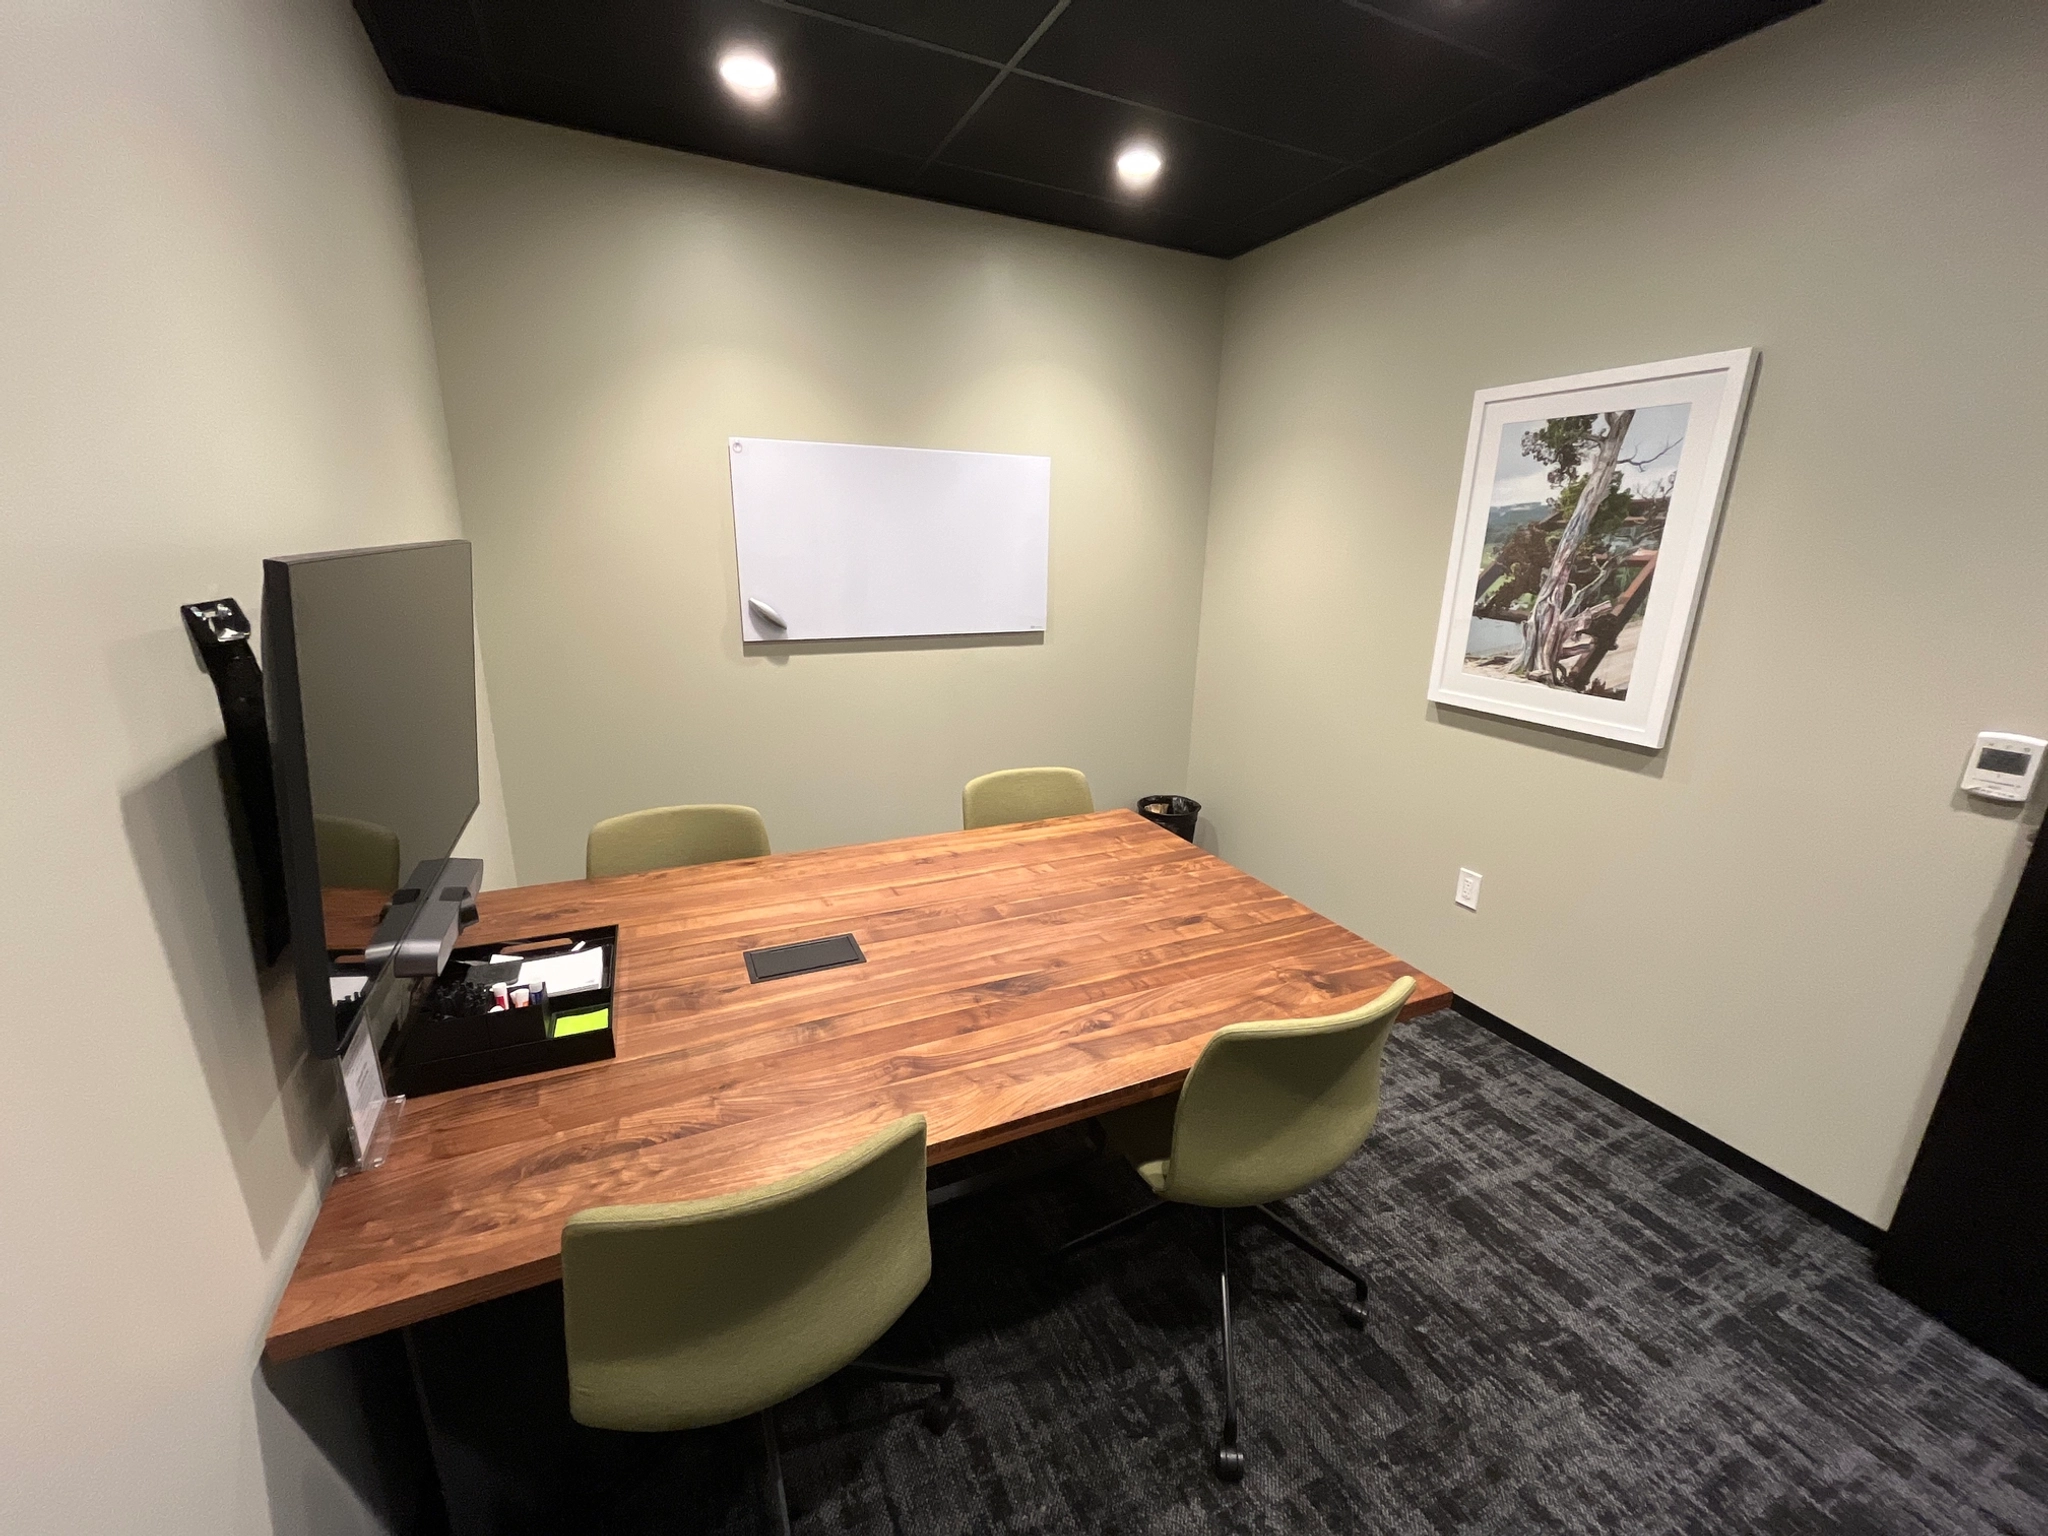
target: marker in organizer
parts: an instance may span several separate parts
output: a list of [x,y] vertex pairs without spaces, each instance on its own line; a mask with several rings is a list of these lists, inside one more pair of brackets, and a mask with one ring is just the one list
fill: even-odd
[[531,990],[527,985],[514,983],[509,990],[509,1003],[512,1008],[524,1008],[530,1006],[532,1002]]
[[493,999],[492,1011],[503,1011],[509,1007],[508,986],[504,982],[493,983],[491,990]]

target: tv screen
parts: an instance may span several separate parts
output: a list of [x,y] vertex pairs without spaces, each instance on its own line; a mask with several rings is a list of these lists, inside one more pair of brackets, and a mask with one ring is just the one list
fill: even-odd
[[308,1046],[318,1055],[339,1055],[356,1011],[345,999],[377,979],[330,960],[327,910],[375,913],[421,861],[447,858],[479,802],[470,546],[463,540],[281,557],[265,561],[262,654],[292,955]]

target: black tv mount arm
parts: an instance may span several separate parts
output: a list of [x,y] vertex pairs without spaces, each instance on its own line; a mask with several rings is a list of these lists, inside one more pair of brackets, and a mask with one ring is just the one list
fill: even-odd
[[199,659],[213,682],[225,729],[227,800],[231,835],[236,845],[251,937],[260,965],[269,966],[284,951],[289,935],[281,841],[279,835],[262,672],[250,643],[251,625],[236,599],[225,598],[181,606],[179,611]]

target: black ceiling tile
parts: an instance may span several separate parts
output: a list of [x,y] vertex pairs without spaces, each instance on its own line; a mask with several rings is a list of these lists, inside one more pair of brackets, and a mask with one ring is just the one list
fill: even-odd
[[356,0],[356,9],[363,18],[366,30],[381,50],[387,48],[473,58],[481,57],[480,37],[469,0]]
[[1213,255],[1213,232],[1201,225],[1147,208],[942,163],[931,166],[918,180],[917,193],[949,202],[1042,222]]
[[[1397,19],[1420,29],[1475,49],[1503,62],[1529,71],[1547,71],[1579,53],[1637,25],[1648,12],[1656,8],[1657,0],[1338,0],[1361,12]],[[1720,0],[1693,0],[1700,10],[1712,10]]]
[[891,191],[910,191],[924,159],[839,137],[814,139],[759,133],[752,123],[725,121],[712,114],[678,114],[671,102],[651,102],[634,93],[593,89],[582,84],[543,77],[512,74],[503,76],[503,92],[511,115],[588,132]]
[[884,150],[847,143],[807,149],[800,163],[762,159],[750,162],[865,188],[913,195],[925,163],[917,157],[900,155]]
[[[1720,28],[1720,41],[1811,5],[1819,0],[1340,0],[1356,9],[1398,18],[1414,26],[1480,50],[1507,63],[1541,72],[1569,72],[1573,60],[1630,32],[1676,27],[1710,32]],[[1676,44],[1661,60],[1643,66],[1652,71],[1687,55]],[[1660,53],[1654,38],[1644,38],[1646,59]]]
[[1053,8],[1056,0],[797,0],[804,6],[1000,63],[1005,63]]
[[406,96],[498,111],[505,110],[502,98],[482,58],[397,47],[387,47],[382,57],[395,88]]
[[1809,7],[1818,0],[1721,0],[1707,6],[1688,0],[1663,0],[1637,8],[1642,21],[1634,28],[1600,40],[1559,66],[1555,77],[1572,86],[1581,102],[1622,88]]
[[1217,243],[1216,255],[1237,256],[1369,198],[1393,185],[1397,179],[1367,165],[1340,168],[1322,181],[1280,199],[1231,226]]
[[1519,73],[1332,0],[1075,0],[1023,59],[1019,68],[1352,163],[1401,136],[1417,112],[1446,113],[1519,79]]
[[1427,125],[1373,159],[1371,167],[1387,176],[1389,185],[1407,180],[1450,163],[1569,110],[1579,100],[1571,89],[1546,77],[1524,81],[1444,119]]
[[[670,0],[616,0],[600,10],[578,0],[490,0],[483,14],[485,47],[500,80],[554,81],[557,98],[580,100],[588,113],[639,125],[629,136],[759,163],[799,163],[805,154],[841,144],[921,158],[928,156],[996,74],[989,66],[750,0],[708,0],[683,7]],[[715,73],[724,50],[741,42],[761,49],[779,71],[780,91],[772,103],[754,109],[730,96]]]
[[[1008,76],[943,153],[945,163],[1048,185],[1185,220],[1216,230],[1322,178],[1333,166],[1327,160],[1046,82]],[[1143,195],[1126,194],[1116,183],[1112,162],[1121,145],[1140,138],[1157,145],[1166,163],[1155,185]]]

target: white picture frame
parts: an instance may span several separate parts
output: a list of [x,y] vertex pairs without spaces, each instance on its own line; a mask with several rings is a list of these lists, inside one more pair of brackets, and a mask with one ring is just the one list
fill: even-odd
[[1475,392],[1428,696],[1435,703],[1656,749],[1665,745],[1754,374],[1756,350],[1746,348],[1487,389]]

